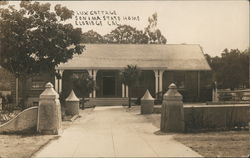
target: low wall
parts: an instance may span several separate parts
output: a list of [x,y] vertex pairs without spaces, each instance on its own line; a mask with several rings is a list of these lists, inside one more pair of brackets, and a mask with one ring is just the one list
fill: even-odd
[[204,106],[186,107],[184,108],[184,112],[185,124],[186,130],[193,129],[231,129],[235,127],[246,127],[248,126],[248,122],[250,122],[250,114],[249,109],[250,111],[250,106],[248,105],[208,105]]
[[[194,130],[211,129],[231,129],[235,127],[246,127],[248,126],[248,122],[250,122],[250,105],[246,104],[241,104],[243,105],[203,105],[197,106],[199,105],[191,106],[184,106],[184,111],[185,127],[186,131]],[[156,106],[154,110],[154,112],[159,113],[161,112],[161,108],[160,106]]]
[[20,113],[12,119],[5,123],[1,125],[0,126],[0,133],[9,133],[22,132],[30,130],[35,130],[37,125],[38,109],[38,107],[32,107],[27,109],[26,109]]

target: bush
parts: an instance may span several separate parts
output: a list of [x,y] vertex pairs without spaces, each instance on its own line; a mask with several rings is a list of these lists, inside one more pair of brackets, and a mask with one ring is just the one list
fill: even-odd
[[10,112],[14,110],[13,100],[11,95],[10,94],[6,95],[3,95],[2,92],[0,96],[2,99],[2,110],[5,111],[9,111]]

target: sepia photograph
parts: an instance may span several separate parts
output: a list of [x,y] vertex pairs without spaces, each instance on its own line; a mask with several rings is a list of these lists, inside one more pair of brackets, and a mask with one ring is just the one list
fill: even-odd
[[202,0],[102,0],[87,1],[83,0],[45,1],[27,0],[15,1],[1,0],[0,5],[0,158],[39,158],[132,157],[250,157],[250,12],[250,4],[248,0],[220,0],[216,1]]

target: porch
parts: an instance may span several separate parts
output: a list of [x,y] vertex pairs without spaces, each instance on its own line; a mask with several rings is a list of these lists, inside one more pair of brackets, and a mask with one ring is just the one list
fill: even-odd
[[[169,84],[174,83],[178,86],[178,90],[182,93],[184,102],[194,102],[201,101],[202,99],[206,100],[210,97],[211,93],[209,88],[207,87],[209,83],[207,79],[205,79],[206,75],[205,72],[195,71],[174,71],[158,69],[159,70],[141,70],[141,74],[136,85],[132,89],[132,95],[133,100],[136,100],[144,95],[145,91],[148,89],[153,97],[159,99],[168,89]],[[88,70],[81,69],[81,70],[72,69],[72,70],[66,69],[68,70],[57,70],[63,77],[60,79],[55,78],[55,90],[65,98],[67,97],[73,88],[73,85],[71,77],[74,74],[86,73],[90,75],[93,79],[95,83],[96,87],[91,93],[87,94],[81,94],[77,89],[73,89],[79,98],[85,97],[85,100],[89,100],[89,103],[95,105],[122,105],[127,103],[129,93],[128,86],[123,84],[120,74],[122,70],[112,70],[102,69],[98,70],[94,69]]]

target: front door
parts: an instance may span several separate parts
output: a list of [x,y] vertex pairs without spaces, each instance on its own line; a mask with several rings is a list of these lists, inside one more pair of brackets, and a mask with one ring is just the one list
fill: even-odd
[[115,77],[113,76],[103,76],[103,96],[108,97],[114,97],[115,95]]

